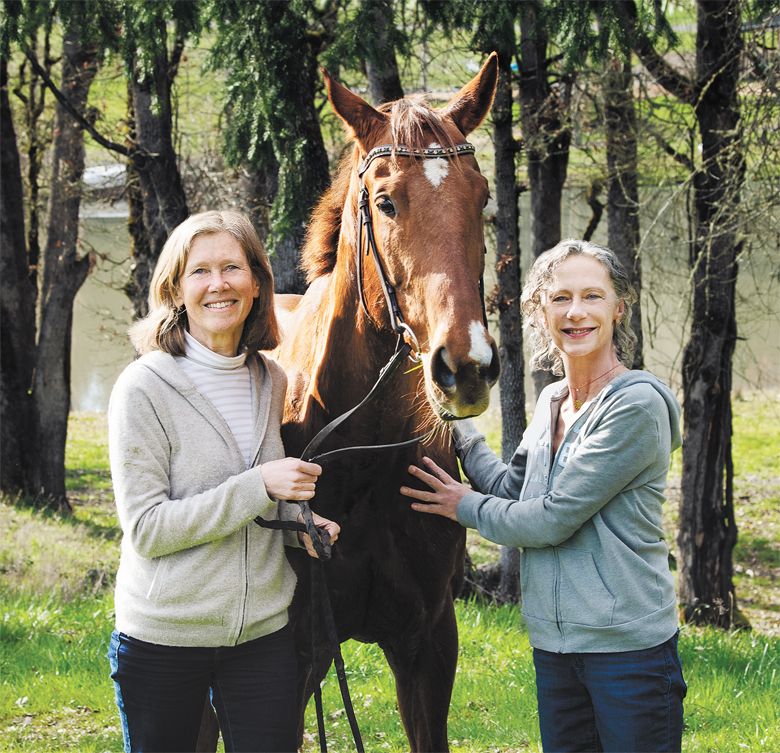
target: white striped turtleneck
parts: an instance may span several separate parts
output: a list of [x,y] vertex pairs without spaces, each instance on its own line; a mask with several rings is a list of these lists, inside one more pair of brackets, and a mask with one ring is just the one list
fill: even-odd
[[252,461],[252,453],[255,445],[254,428],[254,415],[252,407],[252,387],[249,369],[246,363],[246,352],[230,358],[213,351],[203,345],[185,330],[185,356],[175,356],[177,363],[192,381],[202,395],[212,403],[223,417],[233,434],[248,468]]

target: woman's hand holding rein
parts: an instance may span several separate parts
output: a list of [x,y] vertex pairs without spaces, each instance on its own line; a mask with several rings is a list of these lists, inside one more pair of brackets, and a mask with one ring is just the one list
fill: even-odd
[[[312,512],[314,524],[319,529],[323,529],[328,533],[330,544],[334,544],[338,539],[340,532],[340,526],[335,522],[324,518]],[[305,533],[299,532],[298,535],[299,540],[304,546],[311,557],[315,558],[319,557],[309,535]],[[298,522],[303,523],[303,517],[301,513],[298,516]]]
[[322,471],[322,467],[317,464],[308,462],[292,457],[288,457],[278,460],[270,461],[261,465],[261,472],[268,495],[280,500],[302,501],[311,499],[314,495],[316,482]]
[[[299,501],[309,500],[314,496],[316,482],[322,471],[322,467],[317,464],[304,461],[297,458],[289,457],[280,460],[270,461],[260,466],[267,493],[278,500]],[[313,513],[314,522],[317,527],[326,530],[329,534],[331,545],[339,538],[340,526],[336,523]],[[298,533],[299,539],[311,557],[318,556],[311,540],[307,534]],[[303,517],[299,514],[298,521],[303,522]]]

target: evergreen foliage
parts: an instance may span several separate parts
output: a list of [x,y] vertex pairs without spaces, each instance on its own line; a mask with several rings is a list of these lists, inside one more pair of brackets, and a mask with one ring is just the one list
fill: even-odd
[[295,233],[305,224],[315,197],[302,201],[311,191],[305,164],[316,146],[308,142],[310,131],[300,125],[308,114],[300,109],[298,93],[311,89],[317,54],[322,43],[322,37],[309,31],[314,4],[308,0],[293,0],[289,2],[247,3],[234,0],[209,0],[204,9],[205,14],[214,20],[217,36],[211,55],[211,67],[224,69],[227,74],[227,94],[224,111],[225,157],[230,165],[245,165],[265,173],[278,172],[278,187],[272,210],[270,247],[279,238]]

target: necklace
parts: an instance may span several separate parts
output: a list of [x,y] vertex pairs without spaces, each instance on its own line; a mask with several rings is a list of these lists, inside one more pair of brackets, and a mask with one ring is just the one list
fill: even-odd
[[588,387],[595,382],[596,382],[609,374],[619,367],[622,364],[619,362],[612,367],[612,368],[582,385],[576,386],[572,385],[571,389],[574,393],[573,400],[573,404],[576,411],[579,411],[585,401],[578,398],[577,395],[583,389]]

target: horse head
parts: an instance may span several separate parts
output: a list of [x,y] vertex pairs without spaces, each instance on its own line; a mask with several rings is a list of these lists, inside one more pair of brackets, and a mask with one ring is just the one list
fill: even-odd
[[[481,281],[486,259],[481,214],[490,194],[488,184],[465,137],[482,122],[491,107],[497,80],[497,58],[492,54],[475,77],[438,111],[419,100],[403,99],[377,109],[324,73],[330,102],[355,140],[354,150],[337,182],[342,182],[338,244],[333,266],[342,268],[343,278],[356,287],[365,305],[357,309],[355,324],[357,330],[385,332],[393,327],[392,304],[382,286],[382,270],[397,299],[397,309],[403,318],[402,330],[422,356],[426,398],[438,416],[448,421],[480,414],[488,405],[490,388],[497,380],[500,366],[497,348],[485,325]],[[372,230],[379,264],[370,262],[367,236]],[[361,191],[370,227],[359,228]],[[319,260],[307,263],[310,280],[317,276]]]

